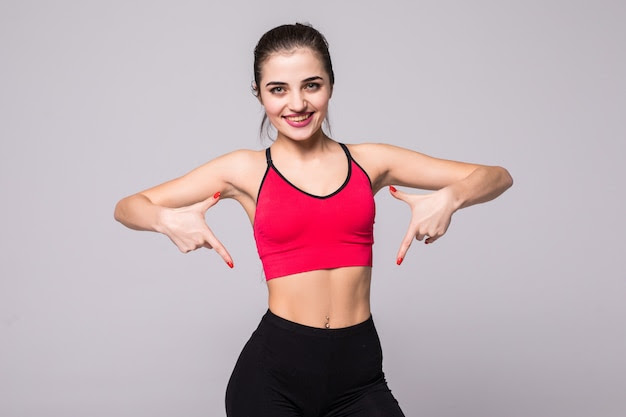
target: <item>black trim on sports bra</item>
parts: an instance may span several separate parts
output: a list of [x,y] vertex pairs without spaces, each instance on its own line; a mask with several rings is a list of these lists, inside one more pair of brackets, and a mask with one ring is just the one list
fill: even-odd
[[[289,181],[274,165],[271,158],[271,152],[269,146],[266,150],[266,157],[268,164],[268,171],[270,167],[288,184],[300,192],[314,198],[320,199],[324,199],[329,198],[335,195],[341,191],[348,184],[351,177],[352,170],[352,166],[351,162],[353,161],[347,149],[343,144],[339,143],[344,151],[348,162],[348,171],[347,176],[345,180],[341,186],[335,191],[330,194],[324,196],[320,196],[309,193],[301,189]],[[258,196],[257,199],[258,202]]]
[[[266,150],[266,154],[267,166],[264,174],[259,186],[256,199],[257,204],[261,193],[261,191],[264,183],[269,171],[271,166],[272,166],[271,155],[268,147]],[[256,211],[256,204],[255,205],[255,213]]]
[[365,175],[370,183],[370,187],[373,188],[371,179],[365,169],[353,158],[346,145],[342,143],[338,143],[341,145],[345,152],[348,156],[361,170]]

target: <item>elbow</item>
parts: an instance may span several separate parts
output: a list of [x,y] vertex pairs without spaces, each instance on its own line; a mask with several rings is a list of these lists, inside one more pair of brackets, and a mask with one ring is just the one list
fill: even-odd
[[513,179],[511,175],[508,170],[503,167],[500,166],[494,167],[499,171],[500,181],[502,185],[503,191],[507,190],[509,188],[513,185]]
[[120,205],[121,201],[120,201],[115,205],[113,216],[116,221],[120,222],[121,210]]
[[512,186],[514,182],[513,178],[509,172],[509,171],[504,168],[502,168],[504,172],[505,178],[506,187],[507,189],[511,187]]
[[122,199],[123,200],[118,201],[114,209],[114,213],[113,216],[115,220],[123,224],[125,223],[123,222],[124,216],[124,209],[123,207],[125,203],[126,198]]

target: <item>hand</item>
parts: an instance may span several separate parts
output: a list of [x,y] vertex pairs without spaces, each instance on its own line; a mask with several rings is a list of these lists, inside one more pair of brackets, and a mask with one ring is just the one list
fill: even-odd
[[215,236],[206,223],[205,218],[205,212],[219,201],[220,193],[218,192],[206,200],[187,206],[173,209],[169,208],[164,210],[161,219],[163,226],[162,232],[168,236],[181,252],[186,253],[202,247],[213,249],[220,255],[231,269],[234,265],[231,256],[222,244]]
[[420,242],[425,238],[425,244],[433,243],[446,232],[454,212],[453,197],[451,193],[448,189],[444,188],[432,193],[423,195],[410,194],[397,190],[392,185],[389,188],[392,196],[399,200],[406,202],[411,207],[411,220],[406,234],[402,242],[397,255],[397,265],[401,264],[414,238]]

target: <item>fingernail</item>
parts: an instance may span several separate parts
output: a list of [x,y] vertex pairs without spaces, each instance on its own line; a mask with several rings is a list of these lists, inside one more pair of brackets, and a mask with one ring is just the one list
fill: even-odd
[[403,263],[403,259],[402,257],[398,257],[396,261],[397,265],[401,265],[402,261]]
[[426,239],[425,244],[428,244],[433,243],[431,242],[427,240]]
[[390,185],[389,188],[392,192],[396,192],[398,190],[392,185]]
[[233,262],[229,261],[228,260],[227,265],[232,269],[234,266]]
[[221,191],[220,193],[219,191],[215,193],[213,197],[215,198],[213,199],[218,199],[220,197],[221,193]]

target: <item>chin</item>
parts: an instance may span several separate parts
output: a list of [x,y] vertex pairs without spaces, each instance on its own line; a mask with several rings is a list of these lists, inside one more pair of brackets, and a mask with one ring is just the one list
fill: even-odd
[[296,141],[305,141],[313,137],[315,133],[307,132],[308,133],[302,132],[297,132],[294,134],[289,134],[283,135],[290,139]]
[[296,129],[292,128],[284,129],[278,131],[279,135],[291,140],[296,141],[305,141],[311,139],[311,138],[320,134],[322,134],[321,126],[315,129],[308,128],[306,129]]

